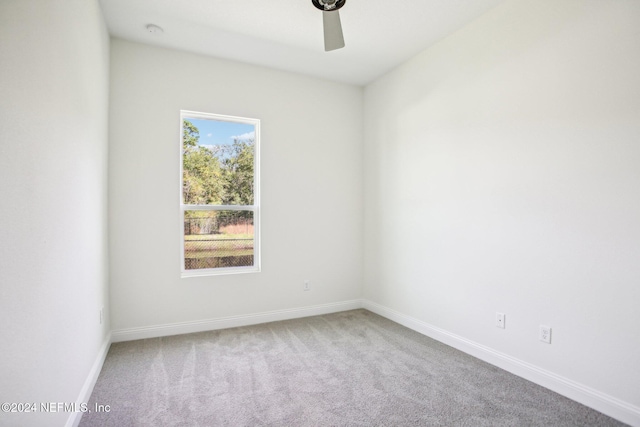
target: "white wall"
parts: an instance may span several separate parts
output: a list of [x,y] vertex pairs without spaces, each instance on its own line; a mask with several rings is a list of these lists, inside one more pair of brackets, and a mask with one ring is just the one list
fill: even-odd
[[[0,252],[0,402],[75,402],[108,333],[108,323],[99,324],[99,310],[103,305],[108,313],[106,208],[107,194],[107,120],[109,39],[97,1],[77,0],[54,1],[8,0],[0,3]],[[0,414],[0,425],[49,426],[64,424],[69,413]]]
[[[112,326],[115,332],[133,328],[234,316],[344,301],[360,297],[362,278],[362,89],[254,66],[133,43],[112,39],[109,170],[110,256]],[[179,139],[180,109],[261,119],[262,273],[180,279]],[[312,280],[313,291],[302,292],[304,279]]]
[[[640,407],[640,309],[640,16],[640,2],[629,0],[520,0],[507,2],[365,88],[365,298],[411,317]],[[540,323],[553,327],[553,345],[541,344],[537,335]],[[494,327],[496,311],[507,313],[505,331]]]

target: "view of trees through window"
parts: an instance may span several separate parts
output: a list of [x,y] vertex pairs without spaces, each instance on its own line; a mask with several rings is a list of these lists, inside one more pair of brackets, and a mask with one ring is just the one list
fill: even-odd
[[254,193],[255,125],[246,123],[198,118],[184,118],[182,124],[182,160],[183,164],[182,189],[184,220],[184,270],[190,270],[232,267],[254,266]]

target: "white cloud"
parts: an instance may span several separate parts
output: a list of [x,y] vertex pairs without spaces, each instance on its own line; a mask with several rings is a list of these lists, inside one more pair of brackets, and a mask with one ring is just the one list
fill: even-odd
[[231,139],[246,140],[251,139],[255,139],[255,131],[253,131],[239,135],[230,137]]
[[209,133],[205,136],[210,137],[212,137],[213,134],[211,133]]

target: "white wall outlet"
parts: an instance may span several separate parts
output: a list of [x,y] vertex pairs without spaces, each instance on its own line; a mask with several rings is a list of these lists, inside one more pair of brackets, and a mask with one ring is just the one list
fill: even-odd
[[99,318],[100,324],[103,324],[103,315],[104,307],[101,307],[99,313]]
[[309,280],[305,280],[303,286],[303,290],[306,291],[310,291],[311,289],[311,282]]
[[550,344],[551,344],[551,327],[543,325],[540,325],[539,332],[539,337],[540,341]]
[[496,327],[504,329],[505,327],[505,315],[504,313],[496,312]]

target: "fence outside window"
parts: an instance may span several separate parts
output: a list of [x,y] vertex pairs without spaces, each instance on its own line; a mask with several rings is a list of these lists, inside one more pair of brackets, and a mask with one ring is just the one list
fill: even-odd
[[248,211],[215,211],[207,214],[211,216],[184,218],[184,236],[185,268],[190,270],[197,269],[252,266],[254,259],[254,230],[252,212]]

